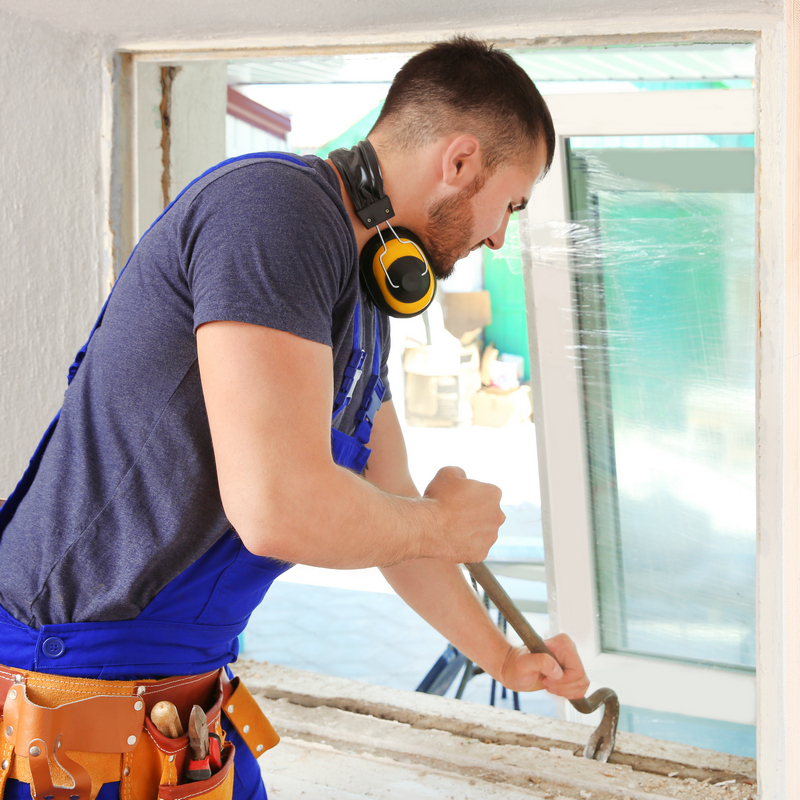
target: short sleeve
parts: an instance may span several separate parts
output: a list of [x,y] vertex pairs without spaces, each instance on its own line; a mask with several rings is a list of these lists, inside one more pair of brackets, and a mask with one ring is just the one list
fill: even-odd
[[183,264],[194,307],[194,329],[207,322],[221,320],[241,321],[282,330],[331,346],[331,319],[339,296],[358,260],[353,230],[340,199],[318,176],[314,168],[268,159],[249,160],[216,176],[199,190],[183,218],[180,234]]

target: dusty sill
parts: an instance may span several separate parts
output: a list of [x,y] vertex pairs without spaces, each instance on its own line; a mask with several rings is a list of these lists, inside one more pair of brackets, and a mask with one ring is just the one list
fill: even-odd
[[280,745],[260,759],[271,800],[310,800],[450,798],[461,800],[520,800],[531,797],[570,800],[662,800],[678,798],[688,800],[756,800],[754,760],[620,732],[610,763],[602,764],[580,757],[591,727],[408,691],[392,689],[270,665],[244,661],[234,665],[283,738]]

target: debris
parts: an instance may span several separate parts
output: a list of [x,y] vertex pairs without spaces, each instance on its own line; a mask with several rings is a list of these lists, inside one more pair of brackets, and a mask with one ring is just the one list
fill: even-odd
[[550,747],[549,752],[553,755],[560,757],[569,758],[574,758],[574,752],[570,749],[555,747]]

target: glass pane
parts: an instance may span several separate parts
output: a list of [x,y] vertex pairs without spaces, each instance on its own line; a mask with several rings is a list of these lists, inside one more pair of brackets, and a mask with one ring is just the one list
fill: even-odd
[[645,655],[745,669],[755,668],[755,241],[752,146],[706,136],[631,143],[617,137],[610,148],[601,140],[573,142],[568,156],[574,235],[575,308],[580,331],[577,352],[584,390],[586,438],[603,651]]
[[662,712],[657,712],[624,705],[620,707],[619,729],[657,739],[680,742],[692,746],[752,758],[756,758],[756,730],[755,726]]

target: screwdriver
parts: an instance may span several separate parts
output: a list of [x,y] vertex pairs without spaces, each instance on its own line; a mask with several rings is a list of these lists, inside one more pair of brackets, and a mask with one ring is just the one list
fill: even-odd
[[160,701],[153,706],[151,713],[151,720],[160,733],[165,737],[173,739],[183,736],[183,728],[175,705],[168,701]]

